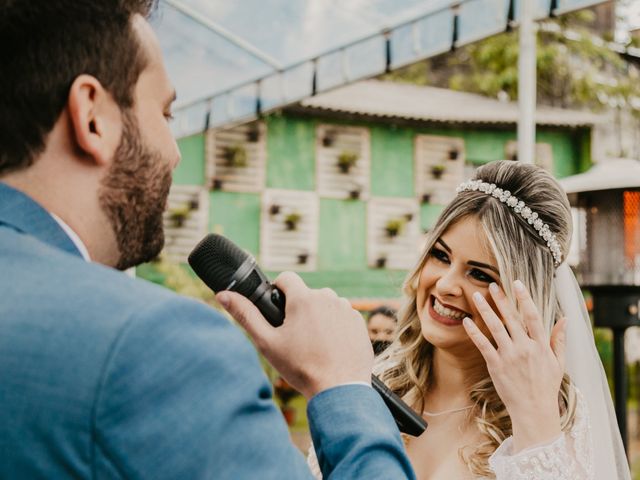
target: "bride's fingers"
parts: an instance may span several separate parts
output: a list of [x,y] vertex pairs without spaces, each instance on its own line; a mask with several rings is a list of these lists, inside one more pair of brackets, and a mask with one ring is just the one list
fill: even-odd
[[518,303],[519,308],[530,336],[533,339],[539,342],[546,342],[548,340],[544,333],[542,322],[539,312],[524,284],[519,280],[515,280],[513,284],[515,293]]
[[523,325],[520,319],[520,315],[516,308],[505,294],[503,290],[495,283],[491,283],[489,286],[489,291],[506,325],[510,335],[513,340],[516,341],[527,338],[527,334]]
[[473,321],[468,317],[463,318],[463,327],[484,358],[487,365],[495,365],[499,360],[499,356],[495,348]]
[[480,315],[490,331],[499,348],[507,348],[513,343],[503,324],[499,317],[495,313],[487,301],[479,292],[474,292],[473,297],[474,301]]
[[562,317],[557,321],[552,330],[550,342],[551,347],[563,371],[565,366],[566,331],[567,319],[566,317]]

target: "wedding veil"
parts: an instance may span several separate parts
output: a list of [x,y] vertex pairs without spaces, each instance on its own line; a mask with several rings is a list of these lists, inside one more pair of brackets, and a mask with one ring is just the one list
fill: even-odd
[[569,266],[564,262],[557,269],[555,275],[556,294],[563,314],[567,319],[566,342],[566,370],[572,381],[581,392],[586,402],[591,426],[591,436],[594,441],[594,456],[593,461],[595,478],[599,480],[611,479],[624,480],[631,480],[628,463],[620,435],[605,373],[596,348],[590,321],[581,290]]

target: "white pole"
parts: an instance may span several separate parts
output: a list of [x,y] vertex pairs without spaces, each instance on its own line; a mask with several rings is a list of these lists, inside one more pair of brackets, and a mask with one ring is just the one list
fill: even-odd
[[519,35],[518,92],[519,109],[518,132],[518,160],[527,163],[534,163],[536,122],[535,124],[536,94],[536,26],[533,20],[534,13],[533,8],[533,0],[522,0],[521,9]]

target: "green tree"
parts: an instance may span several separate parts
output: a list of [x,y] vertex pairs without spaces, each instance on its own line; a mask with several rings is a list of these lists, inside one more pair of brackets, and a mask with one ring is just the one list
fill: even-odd
[[[593,20],[593,12],[586,10],[541,23],[537,38],[537,94],[539,103],[566,108],[573,107],[585,107],[596,109],[606,106],[633,107],[632,100],[640,95],[636,72],[603,39],[596,37],[588,26]],[[512,100],[517,98],[518,79],[519,31],[514,30],[468,46],[451,58],[450,63],[454,71],[449,84],[451,88],[475,92],[494,97],[504,91]]]
[[[627,108],[640,115],[640,105],[636,99],[640,98],[640,83],[637,70],[628,64],[608,46],[608,42],[595,36],[589,25],[594,21],[593,11],[584,10],[542,22],[537,37],[537,91],[538,103],[565,108],[580,108],[585,107],[595,110],[605,107]],[[443,56],[423,62],[384,76],[385,80],[410,82],[417,84],[428,84],[481,94],[492,97],[505,97],[514,101],[518,94],[518,79],[519,31],[515,29],[466,46]]]

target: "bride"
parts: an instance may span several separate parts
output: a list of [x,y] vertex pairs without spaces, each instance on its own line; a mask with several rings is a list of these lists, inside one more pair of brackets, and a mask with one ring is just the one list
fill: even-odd
[[[396,338],[378,360],[375,370],[384,382],[425,418],[429,426],[419,438],[405,437],[406,448],[418,479],[555,479],[630,479],[630,474],[613,413],[609,391],[594,343],[590,324],[578,285],[565,261],[571,238],[571,212],[566,196],[552,176],[536,166],[500,160],[478,168],[474,179],[459,186],[457,196],[443,211],[427,239],[425,252],[405,282],[405,304],[399,315]],[[308,461],[320,479],[320,470],[313,450]]]

